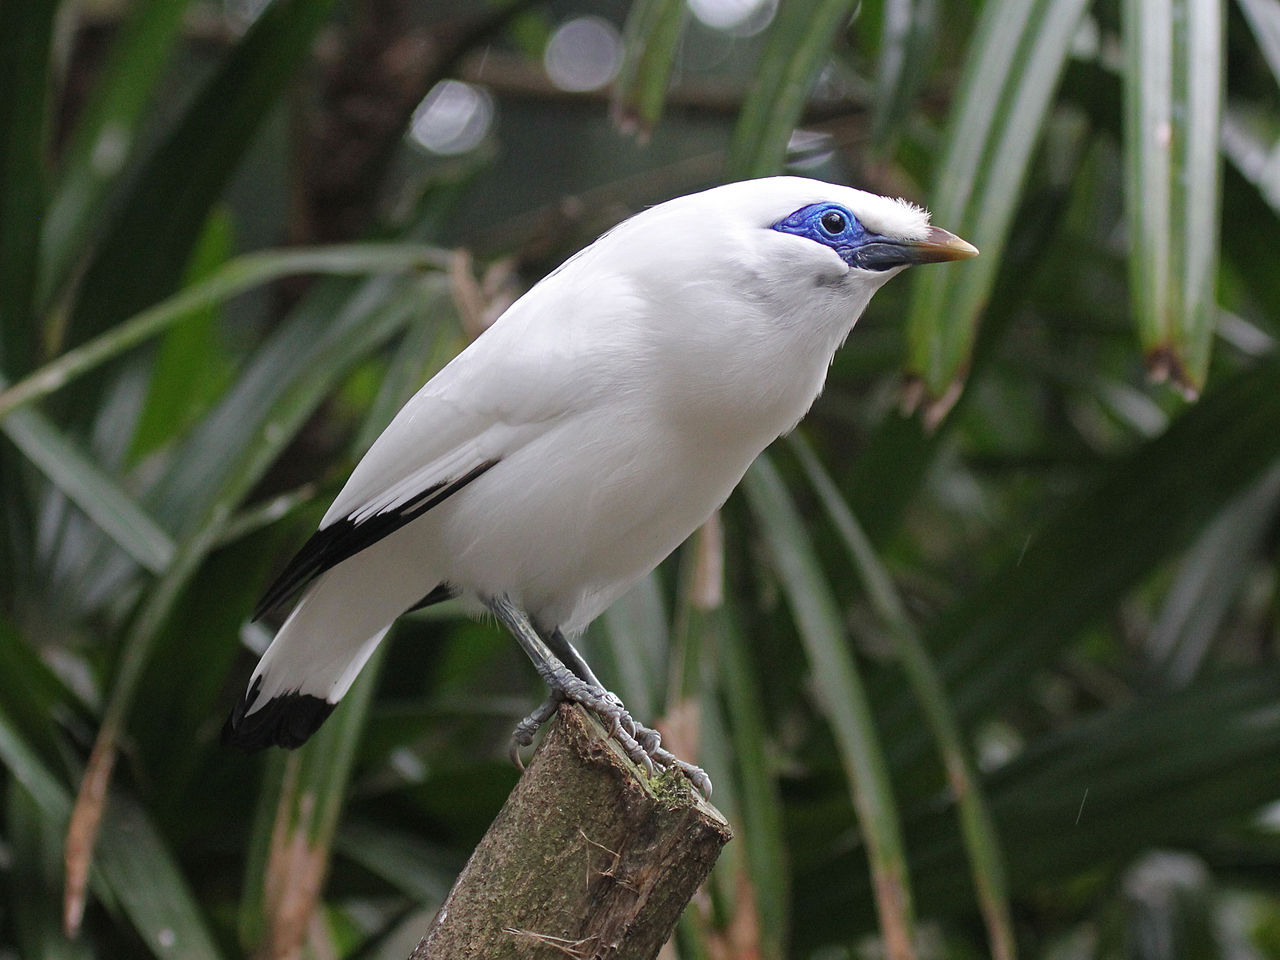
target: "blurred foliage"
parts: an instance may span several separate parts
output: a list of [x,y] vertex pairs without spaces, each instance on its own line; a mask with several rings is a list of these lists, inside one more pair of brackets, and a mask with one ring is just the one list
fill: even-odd
[[[716,520],[594,625],[583,642],[598,670],[641,716],[663,717],[669,743],[705,765],[738,832],[672,945],[678,957],[858,957],[908,928],[918,957],[1280,958],[1280,599],[1276,569],[1280,478],[1280,0],[710,0],[586,3],[264,0],[3,0],[0,12],[0,367],[0,955],[24,957],[310,955],[405,957],[518,775],[505,761],[506,734],[542,692],[513,643],[446,606],[408,617],[322,734],[297,754],[248,757],[220,748],[216,732],[267,635],[247,621],[258,592],[313,526],[352,465],[405,398],[527,286],[629,211],[732,177],[790,170],[922,201],[984,256],[892,282],[858,325],[797,440],[774,448]],[[595,48],[562,31],[588,16]]]

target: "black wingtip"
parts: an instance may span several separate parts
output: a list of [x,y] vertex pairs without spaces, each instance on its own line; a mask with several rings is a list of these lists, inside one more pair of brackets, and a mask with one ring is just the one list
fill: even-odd
[[260,675],[233,709],[222,729],[221,739],[224,744],[251,751],[277,746],[293,749],[303,744],[335,709],[336,705],[316,696],[294,692],[274,697],[257,710],[249,712],[258,698],[261,682]]
[[373,515],[357,523],[349,517],[335,521],[319,530],[307,541],[267,590],[253,612],[252,619],[256,621],[287,600],[320,574],[355,555],[419,517],[477,479],[498,463],[500,459],[494,458],[480,463],[461,476],[428,486],[400,507]]

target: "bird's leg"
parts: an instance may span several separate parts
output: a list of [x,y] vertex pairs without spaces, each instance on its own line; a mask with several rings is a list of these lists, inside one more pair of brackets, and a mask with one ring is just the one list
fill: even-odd
[[565,666],[534,628],[527,615],[504,595],[486,600],[486,605],[513,635],[551,690],[552,696],[517,726],[515,737],[529,736],[554,712],[557,697],[580,703],[608,722],[611,736],[619,741],[630,757],[652,774],[658,769],[648,753],[623,726],[623,717],[630,718],[620,700],[606,691],[597,683],[593,684],[580,678]]
[[[648,730],[634,720],[617,695],[607,690],[595,675],[583,657],[558,627],[547,639],[547,645],[564,664],[579,678],[603,691],[606,697],[615,699],[625,714],[620,720],[627,732],[637,739],[651,756],[660,742],[660,737],[656,731]],[[647,736],[643,737],[639,736],[638,731],[646,731]]]
[[551,690],[551,696],[516,727],[513,737],[512,756],[518,759],[518,746],[529,746],[538,728],[551,717],[562,700],[578,701],[609,723],[611,736],[619,741],[633,761],[644,767],[650,774],[673,766],[680,770],[704,796],[709,797],[712,789],[711,780],[701,768],[684,762],[662,747],[659,732],[636,722],[616,695],[604,688],[582,656],[558,629],[545,641],[525,614],[504,595],[486,601],[487,606],[515,637]]
[[[658,767],[674,766],[681,770],[700,792],[709,798],[712,788],[710,778],[701,768],[683,761],[661,746],[661,734],[655,729],[649,728],[638,722],[627,712],[622,721],[627,730],[646,751]],[[585,660],[558,627],[547,640],[548,646],[578,677],[604,690],[603,686],[591,670]],[[616,699],[621,707],[621,700],[614,694],[605,690],[607,696]]]
[[558,627],[546,641],[549,648],[573,673],[586,682],[602,688],[603,686],[584,659]]
[[655,751],[660,745],[661,738],[657,731],[648,729],[636,721],[625,707],[620,697],[608,690],[596,676],[582,656],[559,628],[556,628],[546,640],[548,646],[557,657],[579,678],[603,692],[605,698],[613,700],[622,711],[619,721],[627,732],[638,741],[651,758],[655,758]]
[[553,692],[533,711],[519,722],[513,732],[509,749],[509,757],[514,765],[523,770],[523,763],[519,752],[520,748],[531,745],[538,729],[553,716],[558,706],[564,699],[564,695]]

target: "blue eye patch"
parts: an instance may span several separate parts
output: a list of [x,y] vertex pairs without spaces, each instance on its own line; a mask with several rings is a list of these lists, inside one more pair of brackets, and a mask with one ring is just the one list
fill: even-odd
[[848,209],[837,203],[825,202],[805,206],[772,225],[774,230],[807,238],[831,248],[851,267],[878,271],[902,264],[900,246],[886,237],[866,230],[860,222]]

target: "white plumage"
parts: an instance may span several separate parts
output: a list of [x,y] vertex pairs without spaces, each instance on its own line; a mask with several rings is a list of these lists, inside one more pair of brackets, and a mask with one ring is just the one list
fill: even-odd
[[[527,614],[540,634],[576,634],[668,554],[722,503],[764,446],[796,424],[819,394],[832,358],[877,288],[908,263],[972,256],[974,248],[929,224],[926,212],[905,202],[802,178],[773,178],[732,184],[658,205],[620,224],[536,285],[409,401],[360,462],[322,521],[319,532],[268,598],[273,602],[304,583],[301,597],[254,673],[249,694],[228,725],[228,737],[249,746],[301,743],[339,700],[394,618],[426,597],[458,593],[480,605],[502,595]],[[843,236],[827,236],[833,210],[853,215]]]

